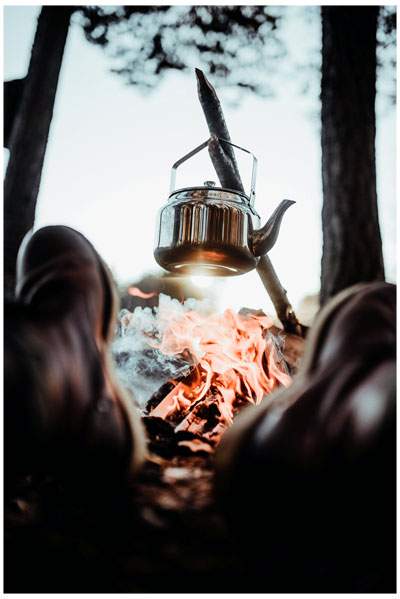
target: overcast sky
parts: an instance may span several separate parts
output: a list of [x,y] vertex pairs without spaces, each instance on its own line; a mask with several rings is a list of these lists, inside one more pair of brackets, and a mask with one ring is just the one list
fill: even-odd
[[[132,281],[143,273],[158,269],[153,257],[154,234],[157,211],[168,198],[169,172],[173,162],[207,138],[208,132],[196,93],[195,76],[171,74],[152,95],[144,97],[133,87],[126,86],[119,77],[110,73],[110,63],[102,50],[89,44],[77,24],[70,27],[59,84],[40,190],[35,228],[48,224],[67,224],[81,231],[93,242],[120,281]],[[307,97],[299,95],[292,86],[284,84],[276,98],[265,100],[249,97],[236,109],[225,105],[225,113],[233,142],[252,150],[259,159],[256,206],[264,222],[284,197],[298,202],[285,215],[278,241],[270,256],[292,302],[296,305],[305,295],[318,292],[322,243],[320,214],[322,202],[317,86],[312,86],[313,93]],[[395,109],[378,110],[377,131],[377,170],[379,206],[387,279],[395,280]],[[25,76],[39,7],[5,7],[4,14],[4,73],[6,79]],[[257,274],[253,271],[240,277],[219,280],[212,286],[221,306],[238,308],[244,305],[272,310]],[[299,7],[290,7],[291,17],[285,28],[290,47],[299,57],[310,50],[310,42],[318,49],[320,34],[318,21],[307,25],[299,17]],[[215,176],[206,154],[178,172],[178,186],[199,184]],[[243,160],[244,173],[250,172]]]

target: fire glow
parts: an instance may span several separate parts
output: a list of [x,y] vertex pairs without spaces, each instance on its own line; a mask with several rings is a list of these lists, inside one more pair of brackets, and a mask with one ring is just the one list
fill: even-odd
[[217,444],[223,432],[233,421],[235,414],[247,403],[258,405],[262,401],[267,401],[270,393],[280,385],[288,386],[292,383],[279,348],[279,340],[271,333],[272,319],[265,315],[248,311],[236,313],[230,308],[219,314],[201,305],[201,309],[196,309],[197,300],[189,300],[183,304],[160,294],[159,307],[152,310],[148,308],[138,308],[132,313],[123,311],[124,335],[134,335],[143,315],[143,310],[147,310],[147,316],[151,313],[157,326],[147,326],[145,337],[148,348],[177,363],[181,360],[191,366],[183,376],[171,376],[168,380],[170,390],[149,412],[150,416],[159,417],[171,423],[177,431],[187,431],[199,435],[213,444]]

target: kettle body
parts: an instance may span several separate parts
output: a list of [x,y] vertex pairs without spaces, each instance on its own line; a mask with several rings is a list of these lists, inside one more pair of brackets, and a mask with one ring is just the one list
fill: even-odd
[[260,218],[254,208],[257,159],[251,152],[226,140],[218,139],[251,155],[253,160],[250,195],[234,190],[216,187],[214,182],[206,181],[203,186],[175,190],[176,170],[178,166],[206,147],[212,139],[210,138],[180,159],[174,164],[171,171],[170,194],[167,203],[159,210],[157,223],[154,256],[158,264],[168,271],[177,274],[201,274],[219,276],[232,276],[246,273],[256,267],[260,258],[272,248],[276,240],[284,212],[295,202],[288,200],[283,200],[273,213],[265,225],[260,228]]
[[204,187],[188,188],[175,191],[169,195],[167,204],[159,211],[154,254],[156,261],[166,270],[179,274],[206,274],[218,276],[231,276],[245,273],[255,268],[258,261],[252,250],[251,241],[254,230],[260,227],[260,219],[246,195],[236,191],[214,187],[211,182],[206,182]]

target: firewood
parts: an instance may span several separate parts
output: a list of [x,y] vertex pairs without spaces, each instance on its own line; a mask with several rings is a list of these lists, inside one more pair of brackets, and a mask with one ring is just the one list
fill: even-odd
[[[224,188],[245,192],[239,175],[235,167],[235,164],[225,150],[218,138],[212,133],[208,146],[209,154],[221,184]],[[226,144],[225,147],[229,147]]]
[[[230,141],[230,134],[224,116],[221,104],[215,90],[202,71],[196,68],[195,70],[198,84],[198,95],[206,120],[211,136]],[[244,191],[232,146],[222,143],[221,150],[217,153],[225,155],[225,161],[231,163],[230,173],[226,173],[227,176],[233,175],[238,178],[238,187],[232,188],[242,192]]]
[[[222,186],[242,192],[244,189],[232,147],[227,144],[218,141],[217,137],[230,141],[230,137],[220,102],[214,88],[200,69],[195,69],[198,86],[198,95],[207,123],[211,136],[209,144],[209,153],[220,182]],[[278,316],[285,330],[289,333],[304,336],[305,328],[298,322],[293,308],[288,299],[286,291],[281,284],[269,258],[266,254],[260,258],[257,269],[261,279],[273,303]]]

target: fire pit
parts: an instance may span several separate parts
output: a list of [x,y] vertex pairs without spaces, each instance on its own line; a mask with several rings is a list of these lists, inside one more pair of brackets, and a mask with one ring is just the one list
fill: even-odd
[[[233,547],[224,514],[215,498],[214,451],[223,435],[240,411],[248,406],[274,401],[273,390],[290,385],[303,349],[303,339],[283,332],[263,311],[249,309],[216,311],[210,301],[189,299],[182,303],[160,293],[158,307],[138,307],[132,312],[125,310],[120,313],[118,331],[113,350],[120,379],[131,389],[133,399],[141,410],[148,437],[148,457],[134,488],[133,501],[136,511],[133,534],[129,534],[126,570],[118,580],[119,588],[153,592],[190,592],[194,575],[198,591],[245,589],[248,582],[242,558]],[[128,292],[143,297],[142,291],[131,287]],[[133,571],[135,584],[129,587]]]
[[123,309],[120,316],[117,338],[113,346],[119,375],[123,383],[129,386],[144,415],[165,420],[178,433],[186,432],[194,434],[193,438],[180,440],[180,445],[188,447],[192,451],[210,451],[218,444],[223,433],[232,423],[235,416],[244,406],[269,401],[271,392],[281,385],[288,387],[291,383],[290,369],[283,356],[284,336],[273,324],[272,319],[260,311],[244,309],[237,313],[230,309],[217,313],[207,301],[188,300],[182,304],[161,293],[158,307],[153,309],[137,307],[133,313]]

